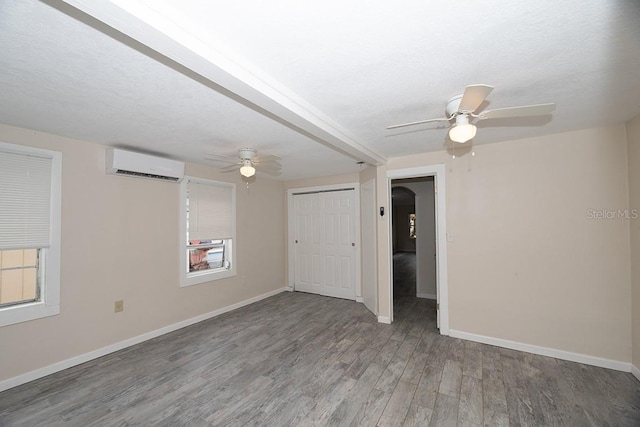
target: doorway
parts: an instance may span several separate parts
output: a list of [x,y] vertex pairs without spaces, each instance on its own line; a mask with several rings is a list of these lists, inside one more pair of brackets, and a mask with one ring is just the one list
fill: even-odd
[[398,179],[391,180],[392,208],[392,252],[394,316],[398,319],[406,318],[418,312],[429,326],[426,330],[437,331],[437,318],[436,305],[437,297],[436,274],[435,209],[434,176]]
[[[434,225],[431,239],[417,237],[416,242],[416,297],[423,299],[435,298],[433,304],[436,311],[436,322],[442,335],[449,335],[448,306],[447,255],[446,211],[445,206],[445,165],[431,165],[421,167],[393,170],[387,171],[388,187],[388,199],[390,215],[388,240],[389,244],[389,257],[388,262],[389,284],[386,290],[389,300],[388,308],[390,315],[389,321],[392,322],[394,317],[394,293],[393,278],[394,274],[393,257],[394,252],[393,247],[394,242],[393,231],[393,216],[397,214],[392,207],[392,188],[394,184],[410,188],[414,183],[423,182],[431,183],[433,190],[432,196],[427,196],[433,203],[431,208],[423,207],[422,212],[432,211]],[[421,221],[422,214],[417,213],[415,220],[416,233],[420,233]],[[421,240],[423,244],[430,241],[431,249],[420,244]],[[431,262],[422,264],[428,257],[432,257]],[[424,286],[430,283],[434,286],[430,288]],[[429,280],[427,276],[434,279]]]
[[416,297],[417,291],[417,276],[416,249],[418,237],[416,226],[416,193],[402,184],[409,180],[392,180],[392,199],[392,246],[393,268],[393,294],[395,303],[402,297]]

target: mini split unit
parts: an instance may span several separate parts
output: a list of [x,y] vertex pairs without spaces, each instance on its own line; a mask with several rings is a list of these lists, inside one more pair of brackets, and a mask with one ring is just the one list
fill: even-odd
[[184,176],[184,163],[179,161],[139,153],[113,148],[106,149],[106,173],[114,175],[124,175],[152,179],[156,179],[176,182],[180,182]]

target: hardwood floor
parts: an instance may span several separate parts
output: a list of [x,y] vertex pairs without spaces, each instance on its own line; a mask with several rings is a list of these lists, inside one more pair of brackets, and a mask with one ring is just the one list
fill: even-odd
[[318,425],[345,426],[475,426],[539,425],[546,426],[640,426],[640,384],[633,375],[489,346],[437,335],[433,301],[406,296],[397,297],[394,325],[379,324],[361,303],[307,294],[288,292],[24,385],[0,393],[0,426],[126,426],[130,425],[309,426]]

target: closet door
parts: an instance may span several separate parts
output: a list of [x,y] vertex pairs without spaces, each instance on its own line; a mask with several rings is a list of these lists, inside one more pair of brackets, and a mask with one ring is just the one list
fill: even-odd
[[355,197],[354,190],[323,193],[320,194],[322,214],[324,221],[324,280],[322,290],[322,295],[351,299],[355,299],[355,219]]
[[322,229],[323,225],[319,211],[319,195],[317,194],[303,194],[294,196],[295,212],[295,290],[320,294],[321,292],[322,279],[321,275],[322,247]]
[[355,299],[355,235],[355,223],[356,207],[354,190],[337,191],[294,195],[296,229],[295,244],[295,290],[348,299]]

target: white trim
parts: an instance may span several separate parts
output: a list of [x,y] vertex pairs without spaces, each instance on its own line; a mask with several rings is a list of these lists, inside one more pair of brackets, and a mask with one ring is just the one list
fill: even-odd
[[457,338],[496,346],[545,356],[584,364],[626,372],[632,372],[632,365],[628,363],[577,353],[523,343],[497,338],[490,337],[451,329],[450,336]]
[[363,297],[359,296],[356,296],[355,301],[359,303],[363,303],[364,301]]
[[387,324],[391,324],[391,319],[389,317],[383,316],[378,316],[378,322],[380,323]]
[[287,289],[283,287],[239,302],[210,312],[163,327],[95,350],[22,374],[15,377],[0,381],[0,392],[63,370],[89,361],[123,349],[194,324],[220,315],[278,294]]
[[421,293],[417,293],[416,296],[418,298],[422,298],[426,299],[437,300],[437,295],[435,294]]
[[287,190],[287,247],[288,277],[287,288],[295,289],[295,215],[293,197],[295,193],[302,192],[306,193],[326,191],[344,190],[354,188],[355,215],[354,222],[355,231],[354,236],[356,246],[355,257],[354,295],[356,300],[362,295],[361,270],[360,207],[360,182],[351,182],[347,183],[319,186],[294,188]]
[[[392,241],[391,218],[392,214],[391,203],[391,181],[395,179],[434,176],[434,190],[436,194],[436,210],[435,214],[436,228],[436,239],[437,261],[436,265],[437,289],[437,297],[439,305],[439,327],[441,335],[449,335],[448,287],[447,234],[446,217],[445,176],[446,168],[444,164],[436,164],[410,168],[391,170],[386,171],[387,181],[387,202],[389,214],[387,218],[389,229],[389,254],[393,253],[391,247]],[[390,303],[390,317],[393,318],[393,307],[392,264],[389,260],[390,264],[389,286],[387,290]]]
[[[190,286],[213,281],[225,278],[236,276],[237,272],[236,266],[237,262],[236,249],[236,226],[237,222],[236,211],[236,185],[233,183],[213,180],[190,176],[185,176],[180,184],[180,200],[179,231],[180,235],[179,254],[180,265],[179,282],[180,287]],[[187,274],[187,249],[185,240],[183,240],[187,234],[186,223],[186,208],[187,186],[189,182],[193,182],[210,185],[229,187],[232,189],[232,234],[231,239],[226,241],[226,245],[231,247],[231,267],[228,269],[223,268],[192,273]]]
[[640,382],[640,369],[634,365],[632,363],[631,368],[631,372]]

